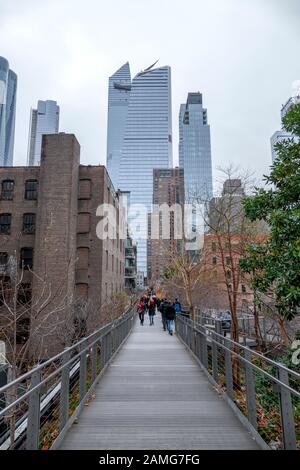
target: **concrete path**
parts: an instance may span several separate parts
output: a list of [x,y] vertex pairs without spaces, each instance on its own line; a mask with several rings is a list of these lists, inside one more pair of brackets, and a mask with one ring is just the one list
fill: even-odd
[[131,335],[100,381],[95,391],[96,396],[80,415],[78,421],[68,432],[61,448],[66,449],[120,449],[124,450],[141,449],[183,449],[258,449],[257,445],[226,403],[213,388],[197,364],[176,336],[171,336],[162,330],[159,315],[155,317],[155,326],[149,326],[148,316],[143,327],[137,322]]

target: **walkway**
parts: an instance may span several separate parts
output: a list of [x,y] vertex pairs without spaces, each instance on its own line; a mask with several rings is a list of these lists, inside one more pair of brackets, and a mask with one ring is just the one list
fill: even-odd
[[226,403],[209,383],[197,364],[176,336],[172,337],[161,329],[160,316],[155,316],[156,325],[150,327],[147,320],[143,328],[137,322],[131,335],[96,387],[95,397],[79,416],[78,423],[73,425],[67,434],[61,449],[120,449],[124,450],[141,449],[199,449],[257,449],[257,445]]

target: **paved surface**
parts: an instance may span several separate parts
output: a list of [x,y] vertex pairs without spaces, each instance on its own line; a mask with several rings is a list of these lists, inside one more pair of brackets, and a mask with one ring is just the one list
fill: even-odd
[[137,322],[131,335],[100,381],[95,392],[96,396],[82,412],[77,423],[69,430],[61,447],[63,449],[175,449],[256,449],[257,445],[226,403],[211,386],[195,361],[186,350],[176,336],[171,336],[162,330],[159,316],[155,316],[155,326],[149,326],[147,317],[143,328]]

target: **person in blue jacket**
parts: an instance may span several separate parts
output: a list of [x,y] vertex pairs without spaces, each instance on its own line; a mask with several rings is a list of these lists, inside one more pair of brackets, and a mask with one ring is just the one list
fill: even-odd
[[175,300],[173,304],[174,308],[175,308],[176,316],[180,313],[181,313],[181,304],[178,300],[178,298],[175,298]]

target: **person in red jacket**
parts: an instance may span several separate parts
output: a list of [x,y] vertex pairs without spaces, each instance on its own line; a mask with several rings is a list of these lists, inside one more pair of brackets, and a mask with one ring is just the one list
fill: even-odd
[[140,322],[140,323],[143,327],[144,322],[144,318],[146,307],[145,302],[143,298],[142,297],[137,305],[137,311],[139,316]]

